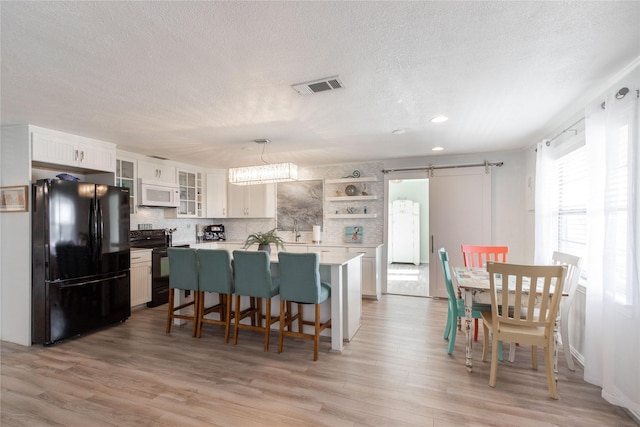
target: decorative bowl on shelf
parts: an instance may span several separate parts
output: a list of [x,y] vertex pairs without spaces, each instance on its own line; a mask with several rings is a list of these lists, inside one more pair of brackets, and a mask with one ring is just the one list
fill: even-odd
[[355,185],[348,185],[345,189],[345,194],[348,196],[355,196],[357,191]]

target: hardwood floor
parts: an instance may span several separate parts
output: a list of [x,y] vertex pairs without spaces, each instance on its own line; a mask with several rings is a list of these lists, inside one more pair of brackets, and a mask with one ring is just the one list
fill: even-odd
[[412,296],[429,296],[429,264],[423,263],[417,266],[409,263],[388,263],[387,284],[387,292],[390,294]]
[[204,325],[202,339],[191,338],[191,326],[174,327],[169,335],[164,334],[165,307],[135,311],[126,323],[49,347],[25,347],[3,342],[1,348],[1,426],[8,426],[262,426],[266,425],[387,426],[411,425],[420,426],[552,426],[637,426],[622,410],[607,403],[600,396],[600,389],[583,382],[581,369],[571,373],[560,356],[558,402],[548,398],[541,352],[538,372],[530,368],[529,347],[519,347],[515,363],[504,362],[499,366],[497,386],[493,389],[488,386],[489,363],[480,362],[481,344],[474,347],[475,371],[469,375],[464,367],[464,334],[459,335],[453,356],[448,356],[442,335],[447,301],[399,296],[385,296],[379,301],[364,301],[362,328],[341,354],[329,352],[329,340],[321,341],[319,361],[313,362],[313,343],[307,340],[286,339],[283,353],[277,355],[277,333],[272,333],[272,347],[263,353],[263,335],[249,331],[242,332],[238,345],[224,344],[222,327]]

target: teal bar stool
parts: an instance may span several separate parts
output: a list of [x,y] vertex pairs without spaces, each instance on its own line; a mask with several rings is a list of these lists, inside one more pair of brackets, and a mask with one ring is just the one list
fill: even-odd
[[[448,296],[448,308],[447,319],[444,334],[444,338],[449,341],[447,353],[452,354],[455,344],[457,329],[457,319],[465,317],[465,308],[464,299],[458,298],[454,289],[449,264],[449,257],[445,248],[440,248],[439,253]],[[472,307],[472,318],[477,319],[482,318],[481,311],[491,311],[491,305],[479,304]],[[501,362],[503,360],[502,349],[502,342],[499,343],[498,357]]]
[[[323,323],[320,322],[320,304],[328,299],[331,294],[331,284],[321,281],[319,270],[319,255],[315,253],[293,253],[279,252],[280,286],[280,331],[278,353],[282,352],[284,336],[289,336],[314,340],[314,361],[318,360],[319,341],[320,333],[325,329],[331,327],[331,318]],[[314,321],[303,320],[303,304],[315,304],[315,317]],[[314,327],[314,333],[310,334],[303,331],[303,325],[309,325]],[[293,314],[289,303],[297,303],[297,313]],[[291,325],[298,320],[298,331],[291,331]]]
[[[234,291],[234,284],[231,266],[231,258],[228,250],[221,250],[199,249],[197,253],[199,268],[199,282],[197,328],[197,338],[201,337],[203,323],[221,325],[225,327],[225,343],[228,343],[229,339],[232,311],[232,295]],[[214,293],[219,294],[218,303],[209,307],[205,307],[205,292]],[[212,313],[219,313],[219,320],[205,317]]]
[[[271,277],[269,254],[264,251],[248,251],[234,250],[233,254],[234,278],[236,301],[235,300],[234,333],[234,345],[237,344],[239,329],[245,329],[263,332],[265,336],[264,343],[264,350],[268,351],[269,347],[271,325],[279,321],[279,316],[271,316],[271,298],[279,294],[279,279]],[[241,310],[240,296],[250,297],[251,303],[249,309]],[[251,324],[242,324],[241,320],[251,316]],[[262,299],[265,299],[265,316],[262,315]],[[262,320],[266,321],[263,326]]]
[[[168,248],[167,250],[169,261],[169,291],[168,312],[166,329],[166,333],[170,333],[171,327],[172,319],[180,319],[193,321],[193,325],[192,336],[196,336],[198,310],[197,311],[198,288],[198,267],[196,249],[186,248]],[[193,294],[193,299],[175,307],[175,289],[183,291],[191,291]],[[180,311],[190,306],[193,306],[193,315],[185,314],[181,314]]]

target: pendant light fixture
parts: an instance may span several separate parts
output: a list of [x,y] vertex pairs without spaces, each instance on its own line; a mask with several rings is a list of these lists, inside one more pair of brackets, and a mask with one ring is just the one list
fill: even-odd
[[256,139],[254,142],[262,145],[261,161],[265,164],[254,166],[229,168],[229,183],[237,185],[250,185],[281,182],[294,181],[298,179],[297,169],[297,165],[290,163],[269,164],[263,158],[264,153],[266,146],[270,141],[269,139]]

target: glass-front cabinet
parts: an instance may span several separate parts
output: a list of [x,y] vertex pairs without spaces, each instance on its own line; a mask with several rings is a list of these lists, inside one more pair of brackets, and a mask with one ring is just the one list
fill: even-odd
[[186,217],[203,217],[203,199],[202,194],[203,190],[202,183],[202,173],[198,172],[191,172],[182,170],[178,170],[178,179],[180,198],[180,206],[178,209],[178,215]]
[[136,194],[136,161],[132,159],[131,160],[123,158],[116,158],[116,186],[128,188],[130,192],[130,213],[136,213],[136,208],[135,198]]

